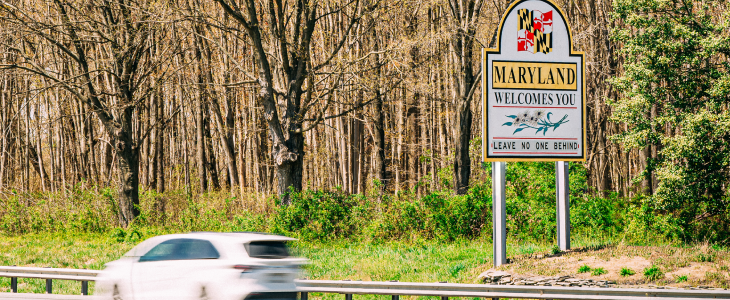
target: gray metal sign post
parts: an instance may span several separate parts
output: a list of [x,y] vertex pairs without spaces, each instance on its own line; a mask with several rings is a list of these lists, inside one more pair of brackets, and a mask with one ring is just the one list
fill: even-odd
[[569,183],[569,162],[563,161],[555,161],[556,170],[555,174],[556,182],[556,199],[557,241],[560,250],[564,251],[570,249],[570,203],[569,196],[570,192]]
[[493,250],[494,268],[507,263],[506,254],[506,205],[505,186],[506,162],[492,162],[492,187],[493,195],[492,199],[493,203]]

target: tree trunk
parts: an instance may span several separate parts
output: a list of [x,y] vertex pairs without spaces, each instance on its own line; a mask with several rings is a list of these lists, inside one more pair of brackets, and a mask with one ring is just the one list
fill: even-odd
[[157,106],[157,102],[160,101],[153,92],[150,97],[150,101],[148,104],[148,124],[150,132],[150,135],[148,139],[149,147],[146,154],[147,178],[147,189],[150,190],[156,189],[157,185],[157,175],[158,171],[157,167],[158,157],[158,149],[160,146],[158,143],[159,128],[158,124],[159,120]]
[[[291,205],[290,188],[295,192],[301,191],[303,179],[303,154],[299,153],[294,160],[291,156],[288,160],[284,160],[277,158],[277,178],[278,180],[277,191],[281,198],[281,205]],[[292,133],[287,145],[287,149],[302,149],[304,144],[304,135],[300,133]]]
[[457,116],[454,128],[456,138],[455,143],[454,176],[454,188],[456,193],[460,195],[466,194],[468,192],[471,169],[471,160],[469,154],[469,144],[471,132],[472,120],[472,113],[470,107],[469,102],[463,100],[458,102],[458,105],[456,109]]
[[[208,155],[207,162],[207,171],[210,177],[210,188],[213,190],[220,190],[221,187],[219,177],[217,160],[213,145],[214,143],[211,133],[212,130],[210,122],[209,116],[204,114],[205,140],[204,138],[205,143],[203,144],[208,148],[204,151]],[[205,113],[208,114],[209,112],[206,105],[204,104],[206,107]]]
[[205,131],[204,120],[204,116],[203,118],[204,110],[203,99],[200,99],[204,96],[202,91],[197,100],[196,119],[197,162],[197,166],[200,188],[200,193],[205,193],[208,189],[208,184],[206,171],[207,167],[207,156],[205,152],[206,150],[204,129]]
[[[156,159],[156,172],[155,176],[157,177],[156,181],[157,185],[156,188],[159,193],[165,193],[165,180],[164,165],[165,167],[164,160],[165,156],[164,155],[165,151],[164,150],[165,146],[164,139],[164,128],[167,126],[159,126],[155,129],[156,139],[155,143],[156,145],[156,151],[155,155]],[[156,98],[156,118],[160,121],[165,121],[164,106],[164,101],[163,96],[161,91],[159,91]]]
[[10,88],[8,85],[9,80],[5,76],[4,75],[2,89],[0,89],[0,135],[2,138],[0,151],[0,190],[3,190],[5,185],[5,176],[7,156],[9,135],[7,135],[9,131],[7,129],[7,116],[8,114],[6,110],[8,107],[6,98],[7,98],[10,92]]
[[386,171],[386,166],[385,161],[386,157],[385,152],[385,125],[382,96],[379,88],[375,90],[374,116],[374,133],[373,137],[375,152],[375,157],[373,161],[375,176],[382,184],[384,188],[387,186]]
[[363,125],[361,120],[357,117],[352,119],[350,132],[351,134],[351,143],[350,160],[351,180],[352,184],[351,192],[356,194],[361,193],[362,175],[362,171],[361,167],[362,159],[361,151],[363,142]]
[[121,118],[121,127],[115,139],[119,168],[119,175],[120,185],[118,194],[119,196],[119,221],[121,226],[128,227],[139,214],[139,152],[138,148],[134,148],[132,133],[132,122],[133,108],[130,107],[125,109]]

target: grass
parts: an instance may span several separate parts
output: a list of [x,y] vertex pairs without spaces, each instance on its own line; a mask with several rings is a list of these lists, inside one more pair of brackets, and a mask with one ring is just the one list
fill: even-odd
[[713,262],[714,260],[714,255],[705,253],[699,253],[697,257],[697,262]]
[[[293,254],[309,258],[311,263],[306,267],[305,274],[309,279],[352,280],[431,282],[444,281],[456,283],[477,283],[480,268],[486,264],[491,264],[492,246],[490,242],[483,239],[477,239],[443,243],[421,240],[406,243],[402,242],[373,243],[343,240],[324,242],[296,242],[293,246]],[[117,259],[140,241],[134,240],[130,241],[120,240],[114,232],[105,234],[32,234],[0,238],[0,265],[8,266],[45,267],[102,270],[105,263]],[[18,283],[19,293],[45,293],[45,279],[24,279],[20,278]],[[61,280],[53,280],[53,294],[80,294],[81,282]],[[10,278],[0,278],[0,292],[10,292]],[[142,231],[143,238],[168,232]],[[521,254],[519,249],[511,248],[510,255]],[[89,292],[93,294],[94,284],[90,281]]]
[[[134,246],[134,242],[119,242],[109,234],[30,234],[22,236],[0,238],[0,265],[7,266],[46,267],[84,269],[102,269],[105,263],[116,259]],[[18,293],[45,293],[45,279],[28,279],[18,278]],[[76,281],[53,280],[53,294],[80,294],[81,288],[81,283]],[[10,278],[0,278],[0,292],[10,292]],[[93,291],[93,282],[89,282],[89,292]]]
[[602,275],[607,274],[607,272],[604,268],[600,267],[599,268],[595,268],[591,270],[591,275],[595,276],[599,276]]
[[[479,283],[477,278],[480,273],[492,267],[492,245],[487,234],[475,239],[440,242],[415,238],[405,241],[372,242],[367,240],[299,241],[292,245],[294,254],[311,259],[305,274],[309,279],[420,282]],[[679,281],[681,276],[674,275],[673,279],[666,279],[663,272],[672,272],[689,264],[713,265],[703,277],[693,278],[691,283],[724,287],[730,263],[730,251],[711,249],[705,245],[685,246],[631,246],[606,244],[599,241],[575,237],[573,250],[562,252],[556,257],[550,256],[554,245],[550,242],[534,243],[508,239],[507,255],[512,263],[499,268],[515,274],[531,274],[545,276],[552,276],[560,274],[576,275],[576,271],[589,275],[630,276],[636,273],[627,265],[619,269],[608,269],[601,263],[613,258],[630,257],[646,258],[652,265],[643,271],[645,280],[658,282],[662,280]],[[139,242],[136,234],[113,232],[102,234],[84,233],[29,234],[20,236],[0,236],[0,265],[11,265],[60,268],[103,269],[104,263],[117,259]],[[44,280],[19,279],[19,293],[44,293]],[[54,294],[80,294],[80,282],[56,280],[54,284]],[[143,228],[139,229],[142,239],[171,232]],[[8,292],[10,284],[9,278],[0,278],[0,292]],[[699,259],[699,252],[713,256],[713,262],[692,262]],[[312,299],[338,299],[339,295],[313,294]],[[567,260],[575,262],[569,269],[561,270]],[[90,293],[94,283],[90,283]]]
[[459,241],[451,243],[434,243],[425,241],[421,242],[405,243],[392,242],[380,244],[359,243],[346,241],[340,241],[325,243],[313,243],[301,242],[296,245],[297,254],[310,259],[311,263],[306,270],[309,279],[383,281],[433,282],[444,281],[459,283],[477,283],[477,267],[491,263],[492,245],[482,240],[473,241]]

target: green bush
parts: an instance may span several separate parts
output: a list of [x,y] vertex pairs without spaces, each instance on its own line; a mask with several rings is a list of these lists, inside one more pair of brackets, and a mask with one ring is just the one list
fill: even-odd
[[357,198],[351,195],[347,195],[341,191],[330,192],[306,190],[302,192],[292,192],[291,197],[292,205],[278,207],[274,220],[274,231],[280,233],[296,233],[303,239],[331,239],[349,236],[356,230],[354,226],[352,216],[353,208],[358,206]]
[[[76,187],[63,193],[27,194],[14,193],[0,199],[0,234],[20,234],[38,232],[71,231],[110,233],[118,239],[128,240],[132,229],[142,232],[145,228],[162,232],[201,231],[258,231],[280,233],[308,240],[319,240],[349,238],[382,241],[397,239],[433,239],[443,241],[477,238],[482,235],[490,236],[492,215],[491,184],[487,175],[482,181],[475,180],[466,195],[454,195],[451,190],[434,191],[420,196],[412,189],[393,194],[382,191],[376,182],[372,191],[364,195],[350,195],[340,189],[330,190],[307,190],[291,193],[292,205],[282,207],[276,197],[242,196],[247,198],[232,197],[229,191],[220,191],[191,196],[182,191],[170,191],[162,193],[144,189],[140,191],[140,215],[131,226],[118,233],[116,193],[113,189],[82,188]],[[554,163],[509,163],[507,169],[507,229],[509,237],[540,242],[552,240],[555,236],[555,197]],[[623,231],[627,207],[616,195],[604,198],[589,195],[584,168],[579,164],[571,164],[571,202],[573,231],[575,235],[614,235]],[[489,172],[489,165],[479,172]]]
[[591,267],[590,267],[587,265],[582,265],[580,268],[579,266],[578,273],[586,273],[591,271]]
[[116,212],[113,200],[110,196],[114,193],[110,189],[90,190],[82,190],[78,185],[64,194],[60,193],[33,194],[29,193],[20,193],[13,191],[9,197],[0,198],[0,230],[7,234],[18,234],[36,232],[68,231],[89,232],[107,232],[116,226]]
[[432,193],[420,198],[415,197],[412,193],[383,197],[379,203],[363,196],[347,194],[343,192],[304,191],[292,194],[292,205],[278,207],[272,229],[276,232],[299,236],[304,239],[327,239],[347,237],[359,237],[379,239],[404,238],[415,236],[445,240],[452,240],[460,238],[470,238],[479,236],[490,214],[489,190],[479,186],[472,189],[466,196],[455,196],[448,193]]
[[607,274],[607,272],[604,268],[600,267],[599,268],[595,268],[591,270],[591,274],[594,276],[599,276],[605,274]]
[[660,279],[664,277],[664,273],[660,270],[658,266],[652,266],[644,269],[644,277],[648,280],[652,281]]
[[625,277],[634,275],[635,273],[636,272],[628,268],[624,267],[622,267],[620,273],[620,275]]

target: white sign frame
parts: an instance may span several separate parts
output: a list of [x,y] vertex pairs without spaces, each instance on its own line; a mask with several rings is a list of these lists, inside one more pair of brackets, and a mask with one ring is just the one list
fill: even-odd
[[[484,83],[482,90],[483,107],[482,122],[483,162],[518,161],[585,161],[587,156],[586,117],[585,52],[573,50],[572,31],[562,9],[551,0],[521,0],[511,4],[502,17],[498,31],[496,49],[482,49],[482,79]],[[540,48],[535,44],[531,50],[518,43],[525,30],[519,30],[523,23],[519,21],[528,7],[538,7],[545,11],[547,6],[551,7],[549,25],[532,21],[530,30],[535,31],[534,26],[544,26],[540,33],[550,31],[549,43],[536,43],[549,46]],[[505,91],[503,100],[506,105],[511,93],[513,104],[527,101],[528,93],[532,99],[540,99],[540,106],[532,105],[496,106],[497,91]],[[531,76],[537,78],[538,83],[544,84],[547,88],[534,83],[534,78],[527,82],[528,74],[524,72],[509,78],[514,81],[504,80],[508,75],[507,70],[521,70],[536,70]],[[541,112],[547,116],[528,123],[518,118],[512,118],[513,122],[509,123],[515,109],[526,110],[517,114],[531,114],[528,118],[539,116]],[[548,80],[541,82],[544,76],[534,76],[546,66],[553,84],[547,84]],[[515,36],[514,40],[503,35],[506,23],[516,28],[506,30]],[[529,10],[529,17],[548,15],[536,10]],[[563,33],[556,34],[557,40],[553,41],[553,29],[564,30],[567,35]],[[498,70],[496,75],[494,69],[495,61],[502,70],[501,78]],[[570,134],[554,135],[558,128],[563,129],[558,133],[568,131]],[[504,38],[508,41],[514,41],[515,46],[505,45]],[[539,53],[535,50],[548,48],[547,52]],[[495,87],[494,76],[496,76],[499,87]],[[527,49],[526,53],[521,53],[519,49]],[[571,84],[570,75],[571,71],[574,77]],[[556,106],[566,102],[564,107]],[[490,97],[490,93],[494,93],[494,99]],[[553,96],[559,100],[547,98]],[[560,116],[565,112],[565,118]],[[513,130],[512,136],[507,136]],[[536,108],[531,112],[530,107]],[[554,17],[555,12],[559,18]]]

